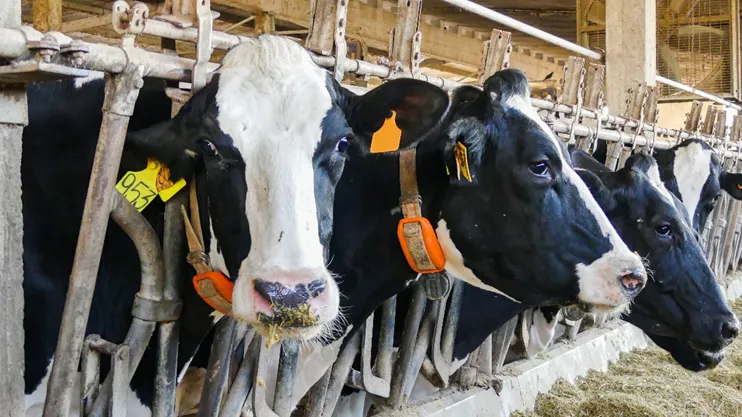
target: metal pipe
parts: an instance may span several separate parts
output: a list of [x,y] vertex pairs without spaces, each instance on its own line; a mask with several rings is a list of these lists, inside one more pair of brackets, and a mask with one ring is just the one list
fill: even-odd
[[396,313],[396,295],[391,297],[382,304],[382,311],[380,324],[379,343],[378,352],[376,362],[376,367],[379,377],[387,381],[391,379],[392,369],[393,344]]
[[[127,64],[134,66],[140,65],[144,67],[143,72],[144,76],[177,81],[190,81],[191,70],[195,62],[194,60],[147,51],[139,48],[131,47],[125,49],[121,47],[80,41],[80,45],[89,51],[80,55],[81,63],[73,67],[91,70],[115,73],[123,72]],[[8,59],[16,59],[30,52],[27,46],[25,37],[20,30],[14,29],[0,28],[0,57]],[[218,64],[210,63],[208,68],[211,73],[217,68]]]
[[424,313],[427,300],[422,286],[419,282],[414,285],[412,298],[406,315],[398,359],[395,365],[395,372],[391,384],[389,403],[392,407],[398,407],[402,405],[403,397],[403,390],[405,382],[405,376],[412,363],[415,343]]
[[438,307],[440,300],[430,301],[426,309],[425,316],[421,325],[414,345],[412,357],[409,367],[403,370],[404,374],[402,382],[402,391],[401,400],[402,404],[407,403],[413,388],[423,362],[426,356],[435,325],[438,311]]
[[290,417],[293,406],[292,400],[299,350],[299,342],[291,340],[285,340],[281,345],[280,358],[277,373],[273,409],[279,417]]
[[330,374],[330,380],[322,409],[322,416],[332,416],[341,394],[342,389],[346,381],[354,360],[360,349],[361,339],[362,335],[360,331],[356,331],[333,365]]
[[721,98],[717,96],[684,84],[678,82],[656,74],[656,81],[661,83],[687,92],[707,99],[723,105],[730,108],[734,109],[738,111],[742,110],[742,107],[738,105]]
[[122,74],[107,77],[102,122],[87,194],[69,285],[55,352],[55,359],[50,375],[43,413],[43,417],[68,416],[72,398],[72,388],[75,381],[95,286],[114,193],[114,186],[120,163],[127,128],[142,81],[142,69],[130,66]]
[[236,321],[233,317],[224,316],[216,325],[213,342],[211,348],[207,372],[204,378],[204,383],[197,417],[217,417],[222,400],[227,388],[229,359],[236,334]]
[[568,41],[531,26],[468,0],[440,0],[446,3],[455,6],[500,24],[568,50],[590,58],[598,60],[602,58],[601,54]]
[[[157,234],[147,220],[119,193],[113,193],[111,217],[133,241],[139,257],[141,266],[141,279],[140,290],[136,297],[133,309],[134,319],[122,345],[129,345],[129,371],[127,383],[134,374],[154,333],[158,315],[165,315],[172,319],[174,310],[176,317],[179,312],[179,307],[173,310],[170,305],[160,304],[163,298],[165,277],[162,251]],[[105,380],[100,395],[96,398],[90,417],[102,417],[107,415],[107,410],[112,406],[109,401],[118,385],[115,374],[109,374]]]
[[[169,321],[158,325],[157,365],[155,379],[155,390],[153,402],[153,417],[170,417],[175,406],[177,373],[177,353],[179,338],[179,321]],[[184,225],[181,219],[180,206],[186,204],[187,198],[187,193],[180,191],[165,204],[163,244],[164,272],[163,300],[180,300],[180,279],[182,272],[182,255],[184,239]]]
[[239,417],[241,411],[246,401],[254,379],[255,366],[258,359],[260,348],[261,337],[253,332],[245,337],[245,343],[249,346],[237,373],[233,383],[230,388],[226,399],[222,408],[219,413],[219,417]]

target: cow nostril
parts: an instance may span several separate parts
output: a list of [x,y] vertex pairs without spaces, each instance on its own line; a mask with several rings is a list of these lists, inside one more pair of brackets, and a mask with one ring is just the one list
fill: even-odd
[[324,280],[315,280],[311,282],[310,282],[307,287],[308,287],[309,294],[311,298],[314,298],[320,295],[325,289],[326,285],[326,281]]
[[[306,303],[311,296],[306,284],[298,284],[294,287],[289,287],[277,282],[270,282],[259,279],[254,279],[254,285],[255,291],[273,305],[274,309],[277,307],[288,308],[295,308],[302,304]],[[321,287],[314,290],[318,295],[325,287]]]
[[722,337],[726,340],[734,339],[738,336],[739,332],[739,323],[735,320],[733,321],[726,321],[722,324],[721,333]]
[[628,296],[632,297],[636,295],[643,289],[645,282],[643,275],[638,274],[631,272],[620,277],[619,280],[624,290]]

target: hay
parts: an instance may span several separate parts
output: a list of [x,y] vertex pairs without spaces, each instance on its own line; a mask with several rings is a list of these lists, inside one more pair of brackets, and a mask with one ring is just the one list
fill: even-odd
[[[738,339],[727,351],[727,357],[715,370],[699,373],[689,372],[676,364],[669,354],[656,347],[621,354],[619,361],[611,365],[606,373],[591,371],[573,385],[564,380],[557,382],[548,393],[538,394],[535,411],[527,413],[514,413],[513,416],[528,417],[555,417],[559,416],[580,417],[606,416],[627,417],[719,417],[742,416],[742,342]],[[738,315],[742,314],[742,299],[732,306]]]

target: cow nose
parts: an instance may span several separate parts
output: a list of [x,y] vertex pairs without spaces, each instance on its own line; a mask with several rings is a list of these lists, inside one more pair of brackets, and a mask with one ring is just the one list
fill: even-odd
[[254,279],[254,285],[255,291],[261,296],[273,305],[288,308],[295,308],[308,302],[311,298],[315,298],[325,290],[326,282],[323,280],[315,280],[306,285],[304,284],[297,284],[296,286],[290,287],[278,282],[272,282],[260,279]]
[[644,274],[635,270],[624,275],[619,278],[620,283],[625,293],[629,297],[635,297],[643,288],[645,284],[646,278]]
[[723,321],[721,329],[721,334],[722,338],[726,341],[730,341],[738,336],[740,328],[739,321],[734,318],[731,320]]

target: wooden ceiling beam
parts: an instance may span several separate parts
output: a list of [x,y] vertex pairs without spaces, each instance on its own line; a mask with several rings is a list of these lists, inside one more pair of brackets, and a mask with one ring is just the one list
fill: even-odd
[[38,31],[45,32],[54,30],[59,31],[62,27],[62,0],[34,0],[32,4],[33,16],[33,25]]
[[79,32],[102,26],[112,26],[112,15],[109,13],[104,15],[93,16],[68,22],[64,22],[62,25],[62,32]]

